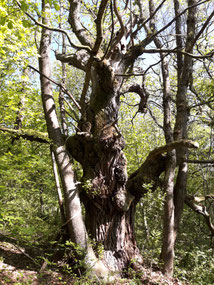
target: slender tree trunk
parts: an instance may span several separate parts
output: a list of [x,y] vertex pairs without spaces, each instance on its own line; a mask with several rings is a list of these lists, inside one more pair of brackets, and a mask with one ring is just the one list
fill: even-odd
[[56,187],[58,199],[60,212],[61,216],[62,223],[65,224],[66,222],[65,212],[64,209],[64,205],[62,193],[60,185],[60,182],[57,167],[55,156],[53,151],[51,150],[52,165],[53,169],[54,176]]
[[[70,164],[70,159],[65,147],[63,138],[58,121],[56,113],[55,104],[53,97],[51,83],[47,78],[41,75],[40,79],[41,83],[42,98],[44,111],[47,124],[47,127],[50,139],[53,141],[53,146],[56,159],[58,167],[64,190],[66,209],[66,218],[70,220],[68,224],[70,233],[75,242],[76,242],[83,248],[87,248],[87,237],[82,217],[81,211],[80,200],[78,195],[78,191],[75,185],[74,176],[73,171]],[[43,27],[42,32],[40,47],[40,54],[39,65],[41,74],[42,74],[50,78],[51,74],[50,51],[50,37],[51,39],[50,31],[44,28]],[[43,3],[42,8],[44,12],[43,23],[47,25],[50,23],[48,23],[49,3],[44,0]]]
[[[174,185],[176,165],[176,151],[174,150],[167,153],[167,161],[165,169],[164,188],[166,195],[166,199],[164,208],[163,233],[163,242],[162,247],[161,258],[163,262],[163,271],[166,275],[171,276],[173,275],[174,263],[174,252],[176,235],[174,229],[175,231],[175,216],[174,193]],[[166,143],[170,143],[173,142],[173,132],[171,126],[171,106],[170,108],[171,101],[170,90],[169,77],[169,73],[167,60],[164,55],[161,55],[162,61],[163,90],[163,97],[164,119],[164,131]]]
[[[174,249],[178,228],[183,208],[186,187],[187,179],[187,164],[183,160],[187,158],[187,153],[188,151],[186,147],[181,147],[171,153],[171,157],[169,153],[165,173],[165,185],[166,197],[164,221],[163,243],[161,257],[164,263],[163,268],[164,273],[170,276],[173,276]],[[162,59],[162,70],[164,86],[163,91],[164,123],[164,127],[166,142],[176,141],[187,138],[187,124],[189,113],[187,101],[187,90],[189,82],[189,77],[191,76],[190,71],[192,67],[192,60],[189,56],[185,56],[183,61],[183,56],[178,52],[177,59],[177,64],[178,68],[177,73],[178,91],[177,89],[176,104],[177,109],[176,120],[174,130],[174,137],[171,128],[169,92],[167,86],[169,86],[168,68],[164,55],[161,55]],[[194,37],[194,33],[195,9],[190,9],[188,13],[187,23],[188,31],[187,29],[186,51],[191,52],[191,44]],[[178,49],[182,49],[181,26],[181,17],[177,17],[176,22],[176,41]],[[179,12],[179,2],[176,0],[174,2],[175,15],[178,16]],[[178,163],[179,168],[175,186],[174,185],[176,163]],[[157,38],[155,42],[158,48],[162,48]],[[188,1],[189,6],[194,5],[194,0],[192,1]]]
[[[163,262],[163,271],[166,275],[171,276],[173,275],[174,263],[174,252],[176,236],[174,229],[175,229],[175,216],[174,193],[174,185],[176,165],[176,151],[174,150],[167,153],[167,161],[165,171],[164,186],[164,190],[166,194],[166,199],[164,208],[163,235],[163,242],[162,247],[161,258]],[[164,130],[166,143],[170,143],[173,142],[173,132],[171,126],[171,108],[170,106],[171,102],[169,78],[169,73],[167,60],[164,55],[161,55],[162,59],[162,65],[163,87],[163,97],[164,119]]]
[[175,227],[175,216],[174,193],[174,181],[176,165],[176,159],[175,150],[169,152],[167,158],[166,168],[165,173],[165,177],[164,181],[165,183],[164,187],[166,194],[166,199],[164,209],[164,218],[163,239],[162,250],[161,254],[161,258],[163,261],[163,271],[165,275],[171,276],[173,275],[174,265],[174,253],[175,241],[176,237],[174,229]]
[[[177,59],[179,70],[178,71],[178,88],[177,92],[176,101],[177,112],[175,125],[174,130],[174,140],[187,139],[187,126],[189,115],[189,110],[187,96],[188,89],[192,75],[193,61],[191,57],[186,54],[183,59],[179,54]],[[179,168],[174,191],[175,215],[175,229],[176,235],[178,229],[181,216],[183,209],[184,201],[186,193],[186,189],[188,174],[188,167],[186,162],[184,162],[188,157],[188,150],[182,146],[177,152],[177,161]],[[197,10],[195,6],[189,9],[187,19],[187,37],[185,47],[186,52],[193,53],[193,45],[195,34],[196,15]],[[193,6],[196,4],[196,0],[188,0],[188,6]],[[181,29],[181,24],[179,20],[176,27],[178,28],[176,30],[178,33]],[[178,14],[179,5],[177,1],[175,1],[175,8]],[[177,41],[180,47],[182,41],[179,35],[177,37]]]
[[[164,187],[164,191],[166,194],[164,209],[163,226],[163,236],[162,249],[160,258],[163,263],[163,271],[165,275],[171,276],[173,275],[174,263],[174,252],[176,235],[174,230],[175,228],[175,216],[174,193],[174,185],[176,165],[176,151],[172,150],[167,153],[167,160],[165,168]],[[164,118],[163,123],[165,139],[166,143],[168,144],[174,141],[173,136],[173,131],[171,125],[171,106],[170,83],[169,75],[168,60],[166,54],[160,53],[161,60],[161,64],[163,83],[163,102]],[[149,0],[150,15],[154,14],[155,8],[153,0]],[[154,40],[155,45],[159,50],[163,46],[160,40],[157,36]],[[156,31],[155,18],[152,18],[150,25],[150,29],[154,32]]]
[[[64,101],[64,94],[62,90],[63,89],[60,89],[59,94],[59,99],[60,113],[61,125],[63,133],[63,134],[67,136],[68,134],[68,129],[66,121],[66,117]],[[66,67],[65,63],[61,62],[61,66],[62,76],[61,83],[64,87],[65,86],[66,80]],[[66,52],[66,39],[64,34],[62,34],[62,53],[65,54]],[[63,9],[61,1],[60,2],[60,17],[62,18],[63,13]],[[60,21],[59,28],[62,28],[61,22]]]
[[[66,149],[62,134],[60,128],[56,113],[55,103],[53,97],[51,83],[47,78],[49,78],[51,74],[50,61],[50,31],[44,28],[43,27],[41,37],[39,66],[41,74],[40,81],[41,79],[41,89],[43,105],[49,136],[53,144],[53,148],[62,184],[64,194],[66,215],[70,237],[84,252],[86,262],[93,268],[95,273],[100,277],[107,277],[108,272],[102,263],[98,262],[91,247],[88,242],[88,237],[82,215],[81,207],[78,190],[75,184],[74,177],[74,173],[71,166],[69,154]],[[48,14],[50,11],[49,2],[44,0],[42,1],[43,23],[48,25]]]

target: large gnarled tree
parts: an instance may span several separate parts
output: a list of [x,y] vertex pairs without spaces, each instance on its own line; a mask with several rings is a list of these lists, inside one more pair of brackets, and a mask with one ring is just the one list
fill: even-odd
[[[70,30],[63,30],[63,24],[59,28],[51,27],[49,20],[49,1],[42,0],[42,23],[25,10],[25,14],[37,25],[42,27],[40,46],[39,70],[41,81],[41,89],[44,111],[49,135],[61,178],[65,200],[66,220],[71,238],[85,250],[87,259],[95,268],[96,274],[103,276],[108,271],[123,273],[131,262],[142,263],[142,257],[137,246],[134,230],[134,221],[136,205],[148,189],[144,185],[150,183],[154,192],[158,185],[160,175],[165,171],[164,188],[166,193],[165,216],[162,253],[165,274],[172,275],[176,235],[184,202],[186,188],[188,148],[194,148],[198,145],[187,139],[187,123],[189,115],[187,96],[192,77],[193,60],[211,56],[194,54],[196,44],[209,22],[205,21],[201,30],[197,30],[197,8],[207,1],[188,0],[181,6],[178,1],[174,0],[174,13],[167,23],[155,24],[157,18],[168,11],[167,1],[163,0],[158,6],[155,1],[131,1],[122,2],[110,0],[90,1],[69,0],[64,3],[69,11],[68,20]],[[142,73],[143,85],[134,84],[125,85],[127,78],[139,69],[138,59],[147,53],[159,55],[162,72],[163,124],[166,146],[153,150],[139,169],[127,177],[127,161],[123,152],[126,143],[118,126],[121,93],[134,92],[140,97],[139,112],[145,112],[147,104],[148,96],[144,83],[146,72]],[[63,92],[69,95],[75,115],[76,134],[67,137],[67,129],[60,127],[52,91],[50,45],[51,47],[51,32],[63,33],[69,53],[56,52],[56,59],[82,71],[85,75],[84,83],[78,99],[73,97],[63,84],[58,84]],[[177,91],[173,94],[170,87],[170,72],[169,59],[176,56],[177,74]],[[102,262],[98,262],[88,240],[88,236],[104,247]],[[81,163],[83,172],[81,183],[77,184],[75,180],[70,157]],[[172,119],[171,105],[173,101],[175,95],[176,116]],[[80,200],[85,205],[85,222],[83,222]],[[86,28],[90,18],[93,28]],[[61,109],[64,113],[63,104],[63,96],[61,96]],[[172,45],[166,37],[170,34]],[[23,4],[15,1],[22,9]]]

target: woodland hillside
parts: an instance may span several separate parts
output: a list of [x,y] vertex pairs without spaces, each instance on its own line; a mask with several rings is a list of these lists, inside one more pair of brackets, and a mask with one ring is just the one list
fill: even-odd
[[214,133],[214,2],[207,0],[121,0],[40,0],[0,0],[0,178],[0,284],[214,284],[214,175]]

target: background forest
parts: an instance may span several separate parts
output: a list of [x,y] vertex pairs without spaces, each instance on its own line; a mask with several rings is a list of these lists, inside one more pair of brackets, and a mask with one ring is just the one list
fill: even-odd
[[[59,186],[56,182],[53,170],[53,162],[43,107],[38,69],[39,49],[41,37],[41,27],[25,13],[28,13],[40,22],[42,13],[39,1],[0,1],[0,151],[0,245],[4,237],[15,239],[18,244],[41,248],[41,254],[33,259],[41,266],[56,250],[46,252],[43,248],[52,247],[63,222],[61,217],[57,190]],[[186,187],[189,197],[185,202],[176,242],[174,277],[188,284],[214,284],[214,191],[214,150],[214,78],[213,50],[214,42],[214,6],[212,1],[196,1],[198,5],[197,16],[197,31],[194,44],[192,68],[187,90],[188,109],[187,138],[199,144],[197,149],[188,149],[188,178]],[[128,76],[124,76],[123,87],[120,91],[120,108],[118,118],[118,127],[126,142],[123,151],[127,160],[127,170],[128,176],[137,171],[152,151],[166,144],[163,98],[163,53],[153,52],[158,46],[157,41],[149,46],[150,52],[143,53],[128,70]],[[52,85],[57,114],[61,121],[61,128],[66,125],[66,133],[72,136],[77,133],[80,116],[76,107],[71,98],[81,102],[80,94],[85,82],[85,74],[83,70],[75,68],[56,59],[57,53],[63,49],[68,53],[74,52],[64,34],[56,31],[52,33],[52,44],[50,54],[52,69]],[[165,217],[164,206],[167,194],[164,190],[164,173],[162,173],[155,191],[152,183],[146,183],[142,186],[147,190],[136,205],[135,230],[138,247],[148,268],[161,268],[160,259],[163,237],[163,225]],[[160,34],[161,44],[168,62],[170,87],[171,123],[174,127],[176,117],[177,67],[177,54],[166,50],[174,50],[173,28],[170,26]],[[51,7],[49,18],[52,28],[70,30],[67,20],[69,12],[68,1],[53,1],[48,1]],[[166,25],[174,16],[174,11],[171,7],[172,2],[179,2],[184,11],[188,1],[154,1],[159,15],[155,29]],[[101,1],[80,1],[83,22],[89,32],[94,32],[96,28],[89,16],[97,14]],[[131,9],[137,14],[135,6],[137,2],[144,3],[146,19],[152,19],[147,1],[123,1],[118,4],[120,13],[128,2],[132,2],[133,7],[123,14],[124,19],[129,18]],[[71,158],[76,180],[80,182],[84,172],[80,163]],[[127,89],[134,84],[141,87],[147,100],[142,107],[142,96],[133,89]],[[78,281],[77,272],[64,265],[68,273]],[[109,6],[105,21],[106,27],[110,20],[111,10]],[[140,277],[130,272],[136,285]],[[91,87],[90,83],[86,95],[86,100],[90,98]],[[102,254],[103,246],[93,245]],[[145,28],[139,38],[150,32]],[[187,21],[187,14],[183,13],[182,21]],[[88,187],[89,179],[82,187]],[[53,267],[54,262],[50,262],[47,266]],[[4,258],[0,256],[0,261],[4,262]],[[77,44],[77,39],[73,38],[74,43]],[[182,32],[186,33],[186,26]],[[85,211],[82,205],[84,216]]]

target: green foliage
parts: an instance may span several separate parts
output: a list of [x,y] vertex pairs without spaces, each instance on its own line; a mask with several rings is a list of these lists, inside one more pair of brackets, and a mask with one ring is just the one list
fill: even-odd
[[[58,223],[57,196],[54,190],[55,186],[54,184],[52,172],[49,166],[51,164],[48,147],[28,142],[22,140],[15,143],[17,144],[7,151],[3,149],[0,156],[0,205],[1,213],[0,217],[1,221],[0,225],[1,229],[11,233],[15,236],[18,236],[29,241],[35,241],[48,239],[48,237],[56,231],[58,227]],[[52,228],[48,227],[51,222]]]
[[28,10],[29,6],[27,2],[25,1],[24,1],[19,2],[21,3],[21,9],[24,13],[25,12]]
[[[21,139],[13,141],[8,134],[0,133],[0,230],[5,231],[28,242],[46,242],[58,231],[60,223],[57,198],[50,160],[49,147]],[[37,17],[41,12],[38,1],[21,1],[21,14],[17,9],[14,1],[0,1],[0,11],[0,111],[1,115],[0,126],[14,128],[17,117],[21,114],[22,118],[22,128],[45,132],[46,128],[38,86],[35,75],[26,69],[29,62],[34,63],[38,61],[37,49],[32,36],[36,30],[36,26],[22,13],[28,11]],[[139,96],[132,94],[122,97],[122,104],[119,123],[121,131],[126,141],[125,153],[128,161],[127,169],[129,174],[136,170],[146,158],[149,152],[164,143],[163,131],[158,125],[162,124],[163,118],[163,112],[159,107],[162,87],[160,81],[160,68],[153,67],[153,73],[146,77],[146,86],[150,91],[154,104],[149,106],[157,122],[148,113],[144,114],[138,112]],[[177,242],[175,275],[181,279],[189,281],[193,284],[212,284],[214,279],[214,258],[213,245],[208,228],[204,225],[204,221],[189,210],[185,208]],[[213,101],[214,80],[205,74],[204,67],[200,67],[194,74],[194,87],[197,92],[197,97],[189,91],[188,98],[191,109],[191,120],[188,131],[190,137],[199,142],[200,150],[191,152],[190,158],[205,159],[213,159]],[[145,259],[151,266],[158,263],[161,249],[163,205],[165,195],[160,187],[152,193],[152,185],[143,185],[148,191],[138,204],[136,212],[136,232],[138,244]],[[212,194],[214,181],[212,163],[206,167],[190,165],[190,173],[188,183],[188,193],[195,195],[202,195]],[[79,257],[85,254],[78,246],[70,242],[64,246],[67,259],[72,258],[75,265],[65,265],[64,269],[66,273],[71,274],[76,280],[74,284],[97,284],[90,276],[90,270]],[[76,99],[80,100],[80,91],[84,82],[84,72],[67,68],[67,73],[65,85]],[[95,35],[95,21],[89,12],[97,13],[99,5],[95,5],[90,1],[81,1],[81,11],[84,16],[84,20],[92,36]],[[58,21],[61,20],[63,28],[69,26],[65,22],[66,8],[61,16],[59,1],[49,0],[52,10],[51,16],[52,25],[58,27]],[[103,18],[103,32],[104,36],[103,46],[107,47],[111,34],[111,13],[108,9]],[[59,83],[62,77],[61,66],[54,64],[54,76]],[[101,258],[104,247],[92,243]],[[138,277],[133,270],[129,269],[133,279],[134,284],[138,284]],[[87,180],[82,188],[87,192],[91,187],[91,181]],[[213,204],[206,204],[213,219],[214,214]],[[176,77],[174,71],[171,79],[172,87],[176,87]],[[74,120],[66,114],[68,123],[77,124]],[[54,88],[54,97],[58,100],[58,89]],[[124,4],[118,2],[118,11],[122,10]],[[120,29],[119,21],[115,25],[115,33]],[[128,10],[124,21],[128,22],[130,10]],[[85,98],[89,101],[90,86]],[[79,165],[75,164],[78,174],[81,173]],[[203,50],[209,51],[209,45],[204,45]],[[69,132],[73,133],[75,129],[69,125]],[[70,111],[74,117],[73,111],[77,111],[75,107]],[[204,100],[209,103],[200,105]],[[79,277],[83,272],[86,277]],[[62,1],[62,7],[66,4]]]
[[[133,95],[129,95],[126,99],[122,98],[121,100],[124,102],[121,107],[120,114],[120,128],[122,133],[125,138],[126,144],[124,151],[126,155],[128,161],[127,168],[129,174],[139,168],[147,156],[150,151],[164,143],[163,134],[161,130],[156,126],[150,116],[146,114],[137,113],[138,107],[134,107],[139,101],[137,97]],[[157,115],[160,115],[156,108]]]
[[147,185],[148,191],[138,204],[136,211],[136,232],[138,244],[141,250],[144,257],[149,264],[158,264],[161,250],[162,238],[162,224],[163,208],[165,195],[159,187],[155,192],[150,191],[151,185]]
[[[64,249],[65,253],[64,257],[67,262],[63,265],[63,269],[64,273],[68,274],[74,281],[74,284],[96,284],[97,279],[96,278],[92,273],[92,269],[88,263],[87,265],[83,257],[87,253],[80,246],[70,241],[66,241],[66,243],[64,244],[59,245]],[[102,246],[101,246],[97,248],[99,254],[103,253],[102,252]],[[93,243],[92,241],[92,246],[97,246]],[[101,258],[101,255],[99,255],[99,258]]]
[[181,279],[190,281],[192,285],[193,284],[198,284],[202,285],[209,284],[213,284],[214,276],[214,258],[213,241],[210,236],[208,227],[204,223],[203,217],[199,217],[189,209],[185,207],[182,222],[180,228],[180,232],[178,238],[176,253],[177,259],[176,257],[175,275]]
[[[36,49],[32,42],[32,36],[31,36],[34,31],[35,27],[31,25],[25,17],[20,18],[20,14],[14,4],[8,3],[8,6],[5,2],[1,4],[0,13],[0,45],[1,65],[0,64],[1,71],[1,79],[2,76],[6,77],[14,72],[20,71],[25,68],[29,61],[29,57],[37,54]],[[21,4],[23,9],[28,10],[28,4],[23,0]]]

